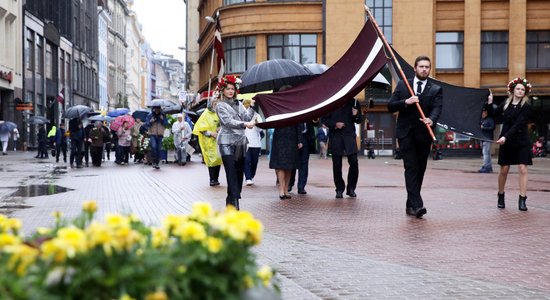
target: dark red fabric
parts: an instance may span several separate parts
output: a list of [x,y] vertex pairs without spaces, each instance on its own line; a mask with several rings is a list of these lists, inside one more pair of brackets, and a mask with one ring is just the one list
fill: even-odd
[[[378,38],[375,30],[370,21],[367,21],[357,38],[341,59],[321,75],[285,91],[271,94],[259,94],[254,97],[266,117],[266,122],[258,123],[257,126],[263,128],[272,128],[288,126],[318,118],[342,106],[346,101],[359,93],[371,81],[387,62],[383,47],[379,47],[381,42]],[[373,59],[366,70],[360,70],[372,51]],[[341,94],[331,101],[325,101],[331,97],[335,96],[340,92]],[[359,79],[351,83],[356,73]],[[288,113],[296,113],[291,116],[281,116]],[[272,120],[280,117],[284,118],[279,120]],[[373,49],[376,43],[377,49]],[[349,82],[350,86],[346,87]]]
[[218,18],[216,24],[216,29],[214,39],[214,47],[216,52],[217,58],[218,73],[222,75],[224,74],[220,72],[224,67],[221,63],[225,64],[225,59],[223,45],[221,38],[221,32],[222,34],[221,25]]

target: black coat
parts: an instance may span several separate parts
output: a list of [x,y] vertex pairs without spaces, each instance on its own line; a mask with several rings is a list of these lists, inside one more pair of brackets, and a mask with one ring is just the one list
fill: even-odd
[[[431,143],[432,139],[424,123],[419,120],[421,117],[415,105],[406,105],[405,100],[411,97],[410,93],[403,81],[400,81],[390,99],[388,105],[389,112],[399,112],[397,121],[396,138],[403,138],[410,134],[414,134],[423,140],[425,139],[427,143]],[[441,86],[432,83],[429,79],[423,91],[419,96],[419,103],[426,117],[431,119],[435,125],[442,111],[443,95]],[[409,84],[413,86],[413,80],[409,79]]]
[[[328,150],[334,155],[342,156],[347,155],[355,154],[358,152],[356,138],[355,124],[360,124],[363,119],[359,105],[358,103],[356,107],[358,110],[357,116],[353,116],[352,109],[355,105],[355,99],[350,99],[345,105],[322,118],[321,122],[327,125],[329,129],[329,146]],[[336,122],[342,122],[346,125],[341,129],[336,129]]]

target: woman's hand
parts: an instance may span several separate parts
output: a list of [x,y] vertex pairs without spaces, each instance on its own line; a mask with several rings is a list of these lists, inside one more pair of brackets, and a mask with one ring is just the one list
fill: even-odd
[[499,138],[496,142],[496,143],[500,145],[501,145],[505,144],[506,140],[506,138],[504,137]]
[[492,104],[493,102],[493,97],[491,89],[490,91],[489,89],[490,93],[488,97],[487,102],[488,104]]

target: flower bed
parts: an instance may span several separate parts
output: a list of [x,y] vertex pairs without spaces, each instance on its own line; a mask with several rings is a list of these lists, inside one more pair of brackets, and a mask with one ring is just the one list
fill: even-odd
[[115,214],[106,215],[104,223],[93,220],[97,208],[95,202],[85,202],[82,214],[70,222],[63,219],[59,213],[55,214],[56,225],[52,228],[40,228],[27,240],[20,235],[21,221],[0,215],[0,299],[188,299],[240,299],[244,292],[255,287],[263,287],[278,291],[278,286],[273,281],[273,271],[267,266],[258,269],[255,256],[251,251],[252,247],[260,243],[262,236],[262,224],[249,213],[229,208],[222,212],[213,211],[210,204],[196,202],[190,215],[172,215],[165,218],[160,227],[148,227],[135,217]]

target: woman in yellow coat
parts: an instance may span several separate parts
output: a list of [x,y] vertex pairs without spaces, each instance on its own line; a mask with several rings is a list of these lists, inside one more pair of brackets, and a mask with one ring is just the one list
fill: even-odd
[[204,161],[208,168],[210,180],[210,186],[216,186],[220,184],[218,180],[222,161],[221,157],[218,151],[216,140],[220,126],[219,119],[215,111],[216,101],[210,100],[207,107],[196,122],[192,133],[198,137],[199,143]]

